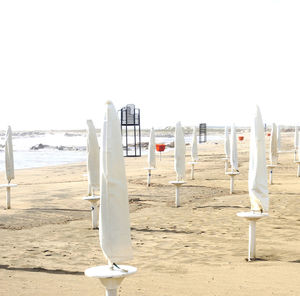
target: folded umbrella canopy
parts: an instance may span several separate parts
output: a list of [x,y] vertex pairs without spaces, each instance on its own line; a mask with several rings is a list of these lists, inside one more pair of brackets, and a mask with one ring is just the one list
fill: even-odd
[[156,163],[155,148],[156,150],[155,143],[155,133],[154,128],[151,128],[149,140],[148,151],[148,168],[154,168],[156,167]]
[[12,131],[10,126],[8,126],[8,127],[5,140],[5,175],[8,182],[8,183],[12,182],[10,181],[15,178],[14,173],[14,159],[13,154],[12,135]]
[[115,108],[111,101],[107,101],[105,109],[105,114],[101,136],[100,171],[100,196],[99,231],[100,243],[103,253],[110,263],[119,263],[132,259],[132,249],[130,231],[129,206],[128,200],[127,183],[125,171],[125,165],[123,156],[120,123]]
[[237,142],[236,129],[235,124],[232,124],[231,128],[231,132],[230,153],[230,162],[232,170],[234,170],[238,171],[238,161],[237,146]]
[[92,121],[93,120],[87,120],[88,131],[87,140],[87,151],[88,153],[87,160],[88,178],[89,190],[88,194],[91,195],[93,194],[94,190],[99,190],[100,184],[100,164],[99,153],[100,153],[99,149],[98,138],[97,140],[96,130]]
[[272,126],[272,128],[270,140],[270,159],[271,165],[277,164],[278,160],[278,151],[277,134],[277,128],[275,123],[273,123]]
[[269,207],[268,188],[267,172],[266,163],[265,148],[264,127],[260,111],[258,105],[256,108],[256,113],[251,127],[250,142],[249,174],[248,175],[248,186],[251,205],[251,210],[253,211],[268,212]]
[[199,160],[198,155],[198,147],[197,138],[196,127],[194,127],[193,132],[192,142],[191,153],[191,157],[193,162],[195,162]]
[[178,181],[182,180],[185,176],[185,145],[183,129],[180,122],[177,122],[175,130],[175,170],[177,175],[177,179]]
[[282,150],[281,149],[281,128],[278,124],[277,129],[277,141],[278,151]]
[[229,137],[228,126],[225,126],[224,139],[224,151],[226,158],[230,159],[228,158],[230,158],[230,142]]

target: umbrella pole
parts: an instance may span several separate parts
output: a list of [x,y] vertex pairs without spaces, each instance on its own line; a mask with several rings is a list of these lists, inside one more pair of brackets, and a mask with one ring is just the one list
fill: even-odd
[[231,175],[230,178],[230,194],[233,194],[234,188],[234,175]]
[[191,179],[194,180],[194,165],[192,162],[191,167],[192,165],[191,170]]
[[249,240],[248,257],[248,261],[251,261],[251,259],[255,259],[256,257],[256,221],[254,220],[250,220],[249,225]]
[[176,188],[176,195],[175,202],[175,206],[178,207],[180,206],[180,199],[179,190],[179,186],[175,186]]
[[151,171],[151,169],[148,169],[147,183],[147,186],[150,187]]
[[11,194],[11,189],[10,187],[6,187],[7,191],[6,192],[6,208],[9,209],[11,208],[11,196],[10,192]]
[[92,202],[91,208],[92,224],[92,229],[96,229],[98,226],[98,218],[99,212],[98,208],[97,201],[93,201],[95,202]]
[[300,177],[300,163],[298,161],[298,168],[297,173],[297,177]]
[[272,169],[270,169],[269,180],[270,185],[274,184],[273,183],[272,178],[273,173]]
[[295,149],[294,152],[294,160],[296,163],[297,157],[297,149]]

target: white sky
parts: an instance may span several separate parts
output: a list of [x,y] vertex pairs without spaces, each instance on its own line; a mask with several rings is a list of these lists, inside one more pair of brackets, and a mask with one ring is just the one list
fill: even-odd
[[104,103],[110,98],[118,109],[131,102],[141,109],[142,127],[174,125],[180,119],[183,125],[198,125],[201,121],[211,125],[229,124],[234,121],[238,125],[250,125],[251,109],[257,103],[261,108],[263,119],[270,124],[273,120],[280,124],[300,124],[300,1],[278,0],[243,1],[219,0],[124,1],[29,0],[13,1],[0,0],[0,129],[5,129],[9,123],[13,129],[41,129],[86,128],[86,119],[92,119],[97,127],[101,126]]

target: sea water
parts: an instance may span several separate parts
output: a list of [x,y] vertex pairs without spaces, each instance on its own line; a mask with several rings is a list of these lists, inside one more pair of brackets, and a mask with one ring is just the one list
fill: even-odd
[[[70,136],[70,133],[60,132],[50,132],[52,133],[38,134],[33,134],[21,136],[13,136],[14,161],[15,169],[20,169],[40,167],[50,166],[73,163],[83,162],[87,160],[86,144],[87,140],[85,134],[74,134]],[[156,143],[170,144],[174,141],[174,137],[162,137],[156,136]],[[4,171],[4,148],[1,148],[0,153],[0,171]],[[215,141],[220,140],[223,136],[216,135],[208,136],[208,141]],[[51,147],[37,150],[33,150],[30,148],[40,144],[47,145]],[[149,137],[141,137],[141,142],[147,143],[149,141]],[[187,135],[185,138],[186,143],[191,143],[192,137]],[[0,143],[3,147],[5,140],[4,135],[0,140]],[[147,149],[142,148],[142,155],[147,154]],[[57,147],[65,148],[67,150],[58,150]],[[100,144],[100,139],[98,139],[98,140]]]

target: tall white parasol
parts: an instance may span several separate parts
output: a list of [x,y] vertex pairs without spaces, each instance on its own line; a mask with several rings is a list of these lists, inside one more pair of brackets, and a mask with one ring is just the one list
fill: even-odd
[[250,144],[249,172],[248,179],[248,186],[251,205],[251,210],[253,211],[268,212],[269,207],[268,188],[267,172],[266,165],[265,146],[264,129],[264,125],[262,120],[261,113],[257,105],[255,117],[251,127]]
[[155,168],[156,166],[155,146],[155,132],[153,127],[152,126],[150,133],[149,141],[148,152],[148,168]]
[[230,157],[230,142],[229,137],[228,126],[225,126],[224,137],[224,147],[225,157],[229,159]]
[[101,137],[100,170],[100,202],[99,231],[100,243],[103,253],[108,260],[109,264],[124,262],[132,258],[132,249],[130,233],[129,205],[128,200],[127,184],[122,146],[120,123],[114,106],[112,102],[108,101],[105,108],[105,114]]
[[270,159],[271,165],[276,165],[278,161],[278,151],[277,134],[277,128],[275,123],[273,123],[272,128],[270,140]]
[[5,140],[5,175],[8,182],[8,183],[12,182],[10,181],[15,178],[14,173],[14,161],[13,152],[12,135],[12,131],[10,126],[8,126],[8,127]]
[[93,120],[87,120],[88,131],[87,140],[87,150],[88,154],[87,159],[88,179],[89,189],[88,195],[93,195],[94,190],[99,190],[100,184],[100,162],[99,155],[100,151],[99,150],[99,146],[97,137],[96,130],[92,121]]
[[279,124],[277,127],[277,141],[278,151],[282,150],[281,149],[281,128]]
[[177,176],[177,181],[182,180],[185,176],[185,149],[186,149],[185,145],[183,129],[180,122],[177,122],[175,130],[175,169]]
[[230,159],[231,169],[237,171],[238,171],[238,158],[237,147],[237,143],[236,128],[234,122],[231,127],[231,133],[230,150]]
[[191,153],[191,157],[193,162],[197,162],[199,160],[198,153],[198,149],[197,136],[196,127],[194,127],[193,132],[192,140]]

